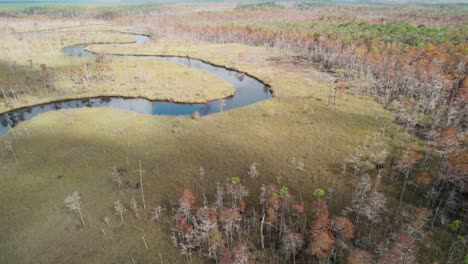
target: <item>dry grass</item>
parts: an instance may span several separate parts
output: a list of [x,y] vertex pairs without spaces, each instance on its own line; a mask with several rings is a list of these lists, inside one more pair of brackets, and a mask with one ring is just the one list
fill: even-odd
[[[100,63],[96,63],[94,59],[89,59],[67,56],[62,53],[61,49],[66,46],[82,43],[105,42],[134,42],[133,38],[127,35],[113,34],[100,31],[89,31],[93,29],[103,29],[101,25],[83,27],[67,28],[59,31],[19,34],[3,31],[0,36],[7,40],[1,43],[0,60],[0,83],[4,84],[1,93],[0,104],[0,113],[16,108],[64,99],[119,95],[124,96],[145,97],[152,100],[166,100],[182,102],[202,102],[226,97],[234,94],[234,87],[220,78],[208,73],[176,63],[160,60],[139,60],[107,59]],[[84,69],[87,63],[86,70],[92,77],[98,77],[98,81],[80,81],[76,76],[72,77],[70,73],[79,69]],[[96,73],[96,64],[107,70],[100,73]],[[44,72],[42,64],[48,67]],[[4,96],[3,92],[10,95]]]
[[[75,82],[76,78],[65,77],[62,81],[58,81],[55,83],[64,93],[82,97],[105,96],[112,96],[143,97],[153,100],[161,100],[174,101],[186,103],[191,102],[204,102],[227,97],[233,95],[235,91],[232,85],[222,79],[207,72],[173,62],[157,59],[126,59],[114,58],[112,59],[107,59],[102,63],[95,65],[90,65],[87,70],[96,73],[96,67],[108,67],[106,71],[98,74],[103,78],[96,81]],[[78,69],[81,67],[76,67],[73,69]]]
[[[0,203],[0,262],[45,263],[65,262],[70,263],[115,263],[150,262],[179,263],[186,259],[171,245],[169,215],[164,216],[161,223],[151,223],[148,219],[149,210],[158,204],[169,208],[177,200],[184,187],[191,187],[200,202],[203,189],[211,199],[217,182],[225,182],[227,177],[239,176],[252,193],[248,203],[257,204],[257,193],[261,183],[275,182],[279,175],[292,194],[310,201],[314,188],[334,189],[333,196],[330,200],[332,214],[337,215],[344,206],[348,206],[354,184],[357,179],[341,173],[341,166],[345,159],[366,136],[378,133],[385,126],[389,136],[398,134],[391,115],[370,99],[341,94],[336,105],[327,108],[328,76],[313,70],[289,63],[269,60],[270,51],[241,45],[169,44],[165,48],[167,54],[189,55],[242,70],[269,81],[275,93],[275,98],[242,108],[211,115],[198,119],[142,115],[108,108],[65,110],[46,113],[16,127],[0,141],[0,149],[4,148],[5,141],[11,141],[18,163],[8,151],[0,151],[0,201],[9,201]],[[119,198],[127,207],[132,196],[139,198],[139,190],[134,188],[138,180],[137,168],[140,159],[146,172],[144,179],[146,198],[149,208],[144,214],[144,220],[138,220],[128,211],[125,216],[125,225],[118,227],[119,218],[112,210],[112,203]],[[74,190],[82,194],[82,208],[87,227],[79,230],[79,219],[66,211],[63,201]],[[114,166],[124,169],[125,188],[119,190],[110,178]],[[247,175],[249,164],[257,162],[260,176],[253,180]],[[294,158],[304,162],[306,171],[297,171],[290,161]],[[142,48],[139,52],[160,53],[155,43]],[[145,250],[138,227],[143,230],[149,249]],[[201,165],[207,173],[202,181],[197,174]],[[100,47],[107,52],[118,52],[119,47]],[[105,216],[111,217],[111,226],[107,227],[102,221]],[[127,52],[138,52],[129,46]]]
[[[352,113],[345,108],[327,108],[324,103],[313,99],[274,99],[243,108],[209,116],[196,120],[185,118],[180,119],[180,134],[173,133],[175,118],[142,115],[103,108],[51,112],[19,125],[6,138],[13,141],[13,147],[19,160],[16,164],[9,152],[0,153],[2,180],[0,196],[3,201],[12,201],[0,205],[1,262],[18,261],[42,263],[61,261],[97,263],[127,261],[133,256],[156,260],[160,253],[165,262],[175,263],[184,258],[170,245],[167,217],[160,225],[136,220],[130,212],[126,214],[124,228],[117,228],[119,218],[112,213],[112,202],[120,198],[127,206],[131,196],[139,197],[137,189],[127,187],[120,191],[110,179],[113,165],[124,168],[129,172],[123,176],[133,186],[138,182],[138,160],[142,160],[145,171],[145,189],[150,208],[159,204],[166,206],[177,199],[184,187],[191,187],[201,200],[200,192],[204,189],[211,195],[216,182],[224,182],[227,177],[240,176],[252,192],[257,192],[261,182],[274,182],[278,175],[293,193],[311,200],[312,190],[319,187],[335,189],[331,201],[335,215],[348,203],[355,179],[342,176],[338,168],[347,154],[369,134],[374,133],[383,125],[390,125],[391,118],[380,110],[362,106]],[[80,220],[67,212],[62,200],[75,189],[83,196],[83,210],[88,227],[83,230],[75,229]],[[260,178],[252,180],[247,176],[248,166],[254,161],[259,163]],[[290,162],[294,158],[304,160],[306,172],[296,171]],[[144,249],[139,233],[132,224],[145,230],[150,252]],[[114,227],[108,229],[101,221],[106,216],[111,217]],[[206,169],[205,181],[200,181],[197,170],[201,165]],[[107,231],[107,238],[102,234],[99,225]],[[310,125],[303,121],[307,118],[311,120]],[[305,104],[309,111],[302,111]],[[360,102],[365,105],[373,102]],[[250,201],[257,202],[253,196]]]
[[195,58],[200,58],[216,64],[238,69],[238,70],[247,72],[257,77],[271,85],[274,91],[276,97],[309,97],[314,96],[326,98],[328,91],[330,77],[326,74],[318,71],[308,65],[301,65],[294,61],[282,61],[284,53],[276,49],[263,47],[256,47],[239,44],[215,44],[200,42],[188,42],[172,41],[165,39],[160,40],[140,46],[124,45],[91,45],[87,49],[98,53],[108,52],[109,53],[132,54],[159,55],[165,55],[188,56]]

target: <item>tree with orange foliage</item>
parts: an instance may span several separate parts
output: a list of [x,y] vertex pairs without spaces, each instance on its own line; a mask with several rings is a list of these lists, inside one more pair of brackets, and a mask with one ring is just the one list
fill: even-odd
[[109,72],[113,69],[109,66],[104,64],[100,64],[96,63],[94,68],[96,72],[98,77],[102,80],[102,79],[106,78],[105,73],[108,72]]
[[441,174],[443,173],[444,166],[448,165],[447,164],[447,159],[452,155],[450,154],[457,151],[459,145],[458,132],[455,127],[449,127],[439,132],[435,132],[431,134],[431,143],[434,148],[439,155],[441,160],[439,164],[439,168],[437,176],[439,178],[443,178]]
[[187,188],[183,191],[182,197],[179,200],[179,208],[176,215],[176,218],[178,222],[179,230],[183,233],[185,233],[189,231],[192,227],[190,224],[191,210],[193,209],[193,205],[195,202],[195,197],[191,191]]
[[432,176],[426,171],[420,171],[416,176],[416,188],[417,190],[420,186],[421,187],[425,189],[429,187],[431,185],[432,181]]
[[346,217],[343,216],[336,219],[333,224],[333,232],[338,240],[342,243],[347,243],[345,242],[349,241],[354,238],[354,234],[355,228],[354,224]]
[[280,206],[279,200],[276,193],[278,191],[276,185],[261,185],[260,203],[262,206],[262,216],[260,226],[260,236],[261,248],[263,249],[265,248],[264,241],[264,227],[265,223],[271,224],[275,223],[278,215],[276,210],[279,210]]
[[266,221],[270,224],[272,224],[276,222],[278,217],[278,212],[280,208],[280,201],[277,193],[278,191],[277,187],[274,185],[262,185],[261,189],[260,202],[264,207],[267,215]]
[[343,217],[338,217],[333,223],[332,231],[335,236],[337,240],[337,246],[334,252],[333,260],[334,258],[336,261],[337,255],[341,255],[342,250],[348,248],[348,246],[346,243],[354,238],[355,228],[354,224],[346,217],[342,216]]
[[331,233],[324,231],[316,231],[310,234],[308,250],[311,255],[319,259],[323,259],[329,257],[330,253],[331,255],[332,245],[334,244],[335,240],[331,234]]
[[319,259],[325,258],[329,256],[332,250],[332,246],[335,242],[335,239],[331,232],[332,227],[331,222],[329,215],[328,207],[326,199],[322,197],[320,197],[313,201],[311,207],[315,214],[315,218],[310,225],[309,232],[310,232],[308,249],[310,254],[315,257]]

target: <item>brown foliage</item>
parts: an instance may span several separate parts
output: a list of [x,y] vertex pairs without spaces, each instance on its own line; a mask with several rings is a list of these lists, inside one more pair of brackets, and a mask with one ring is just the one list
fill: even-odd
[[328,206],[327,203],[326,199],[322,197],[323,198],[319,198],[313,201],[311,205],[312,210],[315,214],[316,216],[320,216],[324,218],[328,218],[329,216]]
[[430,174],[426,171],[421,171],[416,175],[416,179],[417,183],[421,185],[424,188],[426,188],[430,186],[432,182],[432,178]]
[[278,215],[274,209],[270,207],[271,208],[267,208],[266,215],[267,213],[267,216],[265,220],[265,222],[272,224],[276,222],[277,220]]
[[333,227],[333,231],[336,237],[340,240],[344,242],[348,241],[354,238],[354,234],[355,228],[354,224],[346,217],[340,217],[334,222]]
[[374,263],[372,254],[365,250],[359,249],[353,249],[350,254],[347,258],[346,260],[346,264],[369,264]]
[[239,244],[231,251],[227,250],[227,249],[223,250],[222,257],[221,261],[219,262],[222,264],[252,264],[256,262],[252,259],[252,255],[248,247],[244,244]]
[[441,138],[444,140],[456,140],[457,138],[458,131],[453,127],[448,127],[448,128],[444,130],[441,134]]
[[185,204],[190,206],[189,207],[191,210],[193,205],[194,204],[196,199],[192,192],[187,188],[185,189],[184,190],[182,196],[179,200],[179,205]]
[[297,203],[293,205],[293,209],[299,214],[304,214],[305,212],[305,206],[304,202],[299,202],[301,203]]
[[191,209],[193,209],[193,205],[195,201],[195,197],[192,192],[188,189],[186,188],[183,192],[182,196],[179,200],[179,208],[176,216],[178,223],[179,230],[180,230],[184,233],[186,233],[192,230],[193,226],[189,224],[189,220],[191,212]]
[[335,241],[335,240],[330,232],[322,231],[312,232],[310,239],[310,242],[308,247],[310,254],[320,259],[328,257],[331,252],[331,248]]
[[411,238],[405,234],[399,232],[398,239],[393,247],[381,257],[379,263],[386,264],[412,263],[414,263],[416,259],[418,248],[416,242]]
[[96,72],[100,74],[101,73],[107,72],[112,70],[113,69],[109,66],[104,64],[96,64],[95,67]]
[[331,232],[331,221],[329,217],[329,213],[327,203],[325,198],[318,198],[312,202],[312,208],[315,213],[315,218],[312,222],[310,226],[310,239],[308,248],[310,254],[320,259],[326,257],[330,254],[332,245],[334,244],[335,240]]
[[398,162],[399,167],[403,170],[407,170],[409,169],[420,160],[421,160],[422,156],[414,151],[410,150],[406,151],[405,151]]
[[266,214],[267,216],[265,220],[268,223],[274,223],[277,221],[278,213],[279,210],[281,205],[281,202],[279,198],[277,193],[278,191],[277,187],[274,185],[263,185],[261,189],[262,192],[260,198],[260,203],[264,205],[266,210]]

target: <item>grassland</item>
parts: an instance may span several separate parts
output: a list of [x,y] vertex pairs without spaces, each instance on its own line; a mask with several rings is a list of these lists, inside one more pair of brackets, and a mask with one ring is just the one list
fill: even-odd
[[[313,188],[334,189],[331,205],[335,215],[348,203],[356,178],[343,175],[335,168],[367,135],[378,132],[382,125],[391,126],[391,117],[372,102],[358,99],[330,109],[324,102],[311,99],[290,98],[286,99],[274,99],[243,108],[208,116],[198,120],[148,116],[108,109],[83,109],[75,111],[50,112],[16,127],[3,140],[11,140],[18,163],[9,152],[2,152],[0,156],[3,183],[0,188],[1,200],[14,202],[0,204],[2,215],[0,222],[2,262],[17,261],[28,263],[46,263],[58,260],[73,263],[130,262],[132,257],[139,261],[157,259],[160,253],[165,262],[175,263],[185,260],[170,243],[169,216],[160,223],[152,223],[145,220],[136,220],[130,212],[125,215],[125,224],[119,228],[118,217],[112,212],[112,202],[119,199],[128,204],[132,196],[138,197],[139,190],[134,188],[138,180],[138,161],[142,160],[146,197],[151,208],[159,204],[169,208],[171,201],[176,201],[184,187],[189,187],[199,194],[204,190],[212,197],[216,182],[224,182],[227,177],[239,176],[256,192],[262,182],[273,182],[280,175],[292,192],[302,194],[304,199],[311,199]],[[63,199],[75,189],[83,196],[82,205],[87,227],[83,229],[76,228],[80,221],[64,209]],[[125,169],[124,180],[130,182],[120,191],[110,179],[113,165]],[[247,168],[253,162],[258,162],[261,176],[253,181],[247,175]],[[290,161],[294,158],[304,160],[306,171],[296,171]],[[145,251],[140,232],[136,227],[144,230],[149,249]],[[197,176],[200,165],[207,171],[204,181]],[[111,227],[107,227],[102,221],[106,215],[112,219]],[[107,235],[102,234],[100,227],[104,229]],[[173,133],[176,125],[179,132]]]
[[64,99],[93,97],[100,96],[118,96],[143,97],[153,100],[164,100],[182,102],[203,102],[226,97],[234,94],[234,87],[223,80],[211,74],[175,63],[162,60],[135,60],[113,59],[95,60],[64,55],[62,49],[67,46],[84,43],[117,42],[126,43],[133,43],[135,39],[127,35],[115,34],[104,31],[97,31],[106,29],[100,25],[91,25],[82,27],[66,28],[50,31],[43,31],[32,33],[3,32],[6,41],[2,43],[2,50],[0,54],[0,82],[4,84],[1,94],[0,103],[0,113],[16,108]]
[[[354,263],[359,258],[370,258],[366,263],[459,263],[467,261],[466,178],[465,86],[467,7],[463,5],[373,4],[364,3],[342,4],[318,0],[310,2],[254,3],[115,4],[51,3],[0,4],[0,113],[20,107],[64,99],[101,96],[145,97],[150,99],[183,102],[202,102],[232,95],[233,87],[212,74],[168,61],[143,58],[88,58],[64,55],[62,49],[70,45],[98,42],[85,47],[90,52],[138,55],[186,56],[248,73],[271,86],[273,98],[250,105],[197,118],[145,115],[108,108],[63,109],[42,114],[20,124],[0,138],[0,263],[196,263],[217,262],[246,245],[257,263]],[[244,204],[236,201],[235,194],[226,188],[223,204],[206,219],[204,204],[214,202],[219,187],[229,182],[237,187],[237,176],[250,193]],[[83,218],[65,206],[64,199],[74,191],[80,194]],[[137,218],[131,208],[133,198],[142,206],[139,166],[140,161],[147,208]],[[153,40],[142,45],[134,44],[134,38],[116,31],[151,35]],[[188,187],[197,199],[189,211],[191,201],[178,200]],[[121,200],[126,210],[122,222],[114,207],[115,200]],[[260,187],[275,183],[279,190],[263,196]],[[160,221],[152,221],[152,211],[157,206],[164,208]],[[115,169],[123,175],[121,188],[111,179]],[[233,243],[229,222],[241,226],[236,229]],[[185,246],[189,246],[191,255],[182,254]],[[252,175],[252,165],[259,175]],[[178,236],[174,247],[173,233]]]
[[309,65],[302,65],[298,61],[284,60],[284,53],[273,48],[257,47],[233,43],[223,44],[214,44],[203,42],[172,41],[165,39],[159,39],[156,41],[140,47],[128,45],[120,45],[116,46],[104,45],[90,45],[86,49],[98,53],[104,52],[122,54],[163,55],[187,56],[202,59],[217,64],[247,72],[271,85],[273,91],[276,97],[311,97],[316,96],[324,99],[328,93],[332,78],[328,75],[315,69]]
[[163,5],[159,4],[137,4],[115,3],[110,4],[106,3],[56,3],[39,2],[37,3],[0,3],[0,7],[5,14],[14,15],[38,15],[55,16],[68,17],[79,16],[86,12],[98,12],[99,15],[103,15],[107,12],[112,12],[116,14],[126,13],[145,14],[158,11]]
[[[92,51],[111,53],[181,55],[193,57],[245,71],[269,83],[275,94],[274,98],[254,105],[204,117],[200,119],[148,116],[105,108],[70,110],[50,112],[19,125],[3,138],[0,144],[2,150],[9,141],[17,159],[8,151],[0,152],[1,177],[0,200],[13,202],[0,203],[0,253],[0,262],[45,263],[57,262],[78,263],[108,263],[149,262],[178,263],[186,260],[170,242],[170,211],[166,212],[159,224],[149,221],[149,209],[145,210],[143,220],[138,220],[128,211],[124,217],[125,221],[122,226],[112,209],[112,203],[119,199],[127,205],[132,196],[139,197],[137,168],[140,160],[145,171],[144,185],[149,207],[160,205],[169,209],[185,187],[190,187],[201,201],[203,191],[212,199],[216,182],[225,182],[227,177],[240,176],[252,192],[258,191],[261,183],[275,182],[277,176],[281,176],[291,192],[298,194],[305,200],[312,198],[312,190],[321,187],[334,194],[330,200],[332,213],[337,215],[343,207],[348,205],[356,178],[341,172],[341,164],[367,136],[379,133],[385,128],[385,139],[389,144],[398,137],[398,129],[392,122],[392,116],[369,98],[339,94],[336,105],[326,106],[331,76],[296,62],[283,60],[282,53],[276,50],[236,44],[217,45],[205,43],[188,43],[160,40],[143,46],[100,45],[88,47]],[[196,93],[203,93],[203,99],[224,95],[220,91],[228,91],[229,87],[202,72],[194,72],[182,66],[160,61],[113,60],[104,62],[115,71],[115,84],[126,82],[123,86],[94,84],[78,86],[65,78],[55,84],[68,92],[67,96],[110,93],[152,96],[186,100],[193,99]],[[35,54],[34,60],[58,68],[69,69],[70,61],[75,65],[84,65],[86,59],[64,57],[59,51],[61,45],[57,45],[51,58],[42,53]],[[65,209],[63,199],[73,191],[80,191],[86,228],[79,228],[79,219]],[[85,42],[104,41],[129,41],[125,37],[114,35],[79,33],[70,36],[63,45]],[[180,88],[172,82],[165,87],[159,73],[149,72],[162,67],[182,81],[186,74],[191,83],[180,81]],[[110,179],[113,166],[123,169],[125,185],[121,190]],[[254,180],[247,176],[248,165],[256,161],[261,175]],[[303,160],[306,171],[298,171],[291,163],[291,159]],[[148,84],[161,82],[161,94],[154,95],[155,88]],[[197,174],[201,165],[206,169],[206,176],[201,180]],[[40,45],[34,50],[40,50],[44,45],[38,37],[30,45]],[[48,41],[59,38],[64,34],[48,33]],[[128,82],[135,75],[146,82]],[[58,95],[50,93],[40,100],[48,100]],[[108,227],[103,221],[105,215],[112,219]],[[256,197],[251,197],[248,203],[256,203]],[[204,83],[210,83],[210,90],[206,90]],[[32,103],[37,99],[30,98],[25,103]],[[149,246],[146,250],[142,236]],[[394,191],[389,184],[387,192]],[[194,262],[198,262],[197,257],[192,256]],[[176,86],[174,95],[170,94]]]

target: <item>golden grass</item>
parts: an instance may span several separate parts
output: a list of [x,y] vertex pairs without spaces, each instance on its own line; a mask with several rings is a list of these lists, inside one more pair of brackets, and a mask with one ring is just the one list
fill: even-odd
[[[118,217],[112,212],[112,202],[120,198],[127,205],[133,195],[139,200],[139,190],[127,186],[120,191],[110,179],[113,165],[128,170],[124,177],[132,187],[138,182],[138,160],[142,161],[145,174],[144,183],[147,200],[150,208],[159,204],[166,206],[177,200],[184,187],[192,188],[201,202],[203,189],[212,200],[216,182],[225,182],[226,177],[239,176],[252,192],[251,203],[258,202],[256,196],[261,183],[275,182],[276,176],[281,176],[291,192],[310,201],[314,188],[334,189],[331,207],[334,216],[348,204],[356,178],[348,178],[340,173],[340,167],[346,156],[368,135],[377,132],[383,124],[392,128],[391,117],[372,102],[367,101],[333,108],[326,107],[324,102],[313,99],[288,98],[269,100],[246,107],[204,117],[198,120],[143,115],[105,108],[70,110],[50,112],[16,127],[6,138],[11,141],[18,160],[17,164],[10,153],[5,151],[0,154],[2,181],[0,192],[1,203],[0,232],[0,262],[44,263],[62,261],[77,263],[127,262],[132,257],[155,262],[160,254],[166,263],[178,263],[184,259],[170,243],[169,217],[165,217],[162,223],[151,223],[146,220],[137,220],[129,211],[125,216],[125,225],[118,228]],[[63,199],[74,190],[80,191],[87,228],[78,231],[79,220],[64,207]],[[259,178],[252,180],[247,176],[248,166],[253,162],[258,162]],[[290,161],[294,158],[304,160],[306,172],[296,171]],[[146,251],[142,243],[140,232],[132,226],[143,228],[150,250]],[[202,182],[198,176],[199,166],[205,167],[206,175]],[[106,227],[102,220],[106,215],[112,218],[112,227]],[[180,127],[180,134],[172,132],[175,125]],[[99,228],[105,229],[106,237]]]
[[[153,100],[164,100],[182,102],[203,102],[226,97],[235,93],[232,85],[209,73],[172,62],[157,59],[151,60],[143,60],[107,59],[99,63],[92,59],[67,56],[60,50],[67,46],[82,43],[105,42],[134,42],[131,36],[98,31],[90,31],[89,28],[102,28],[97,26],[85,27],[87,31],[76,31],[81,28],[66,29],[62,32],[46,32],[23,34],[16,34],[4,32],[0,36],[7,38],[2,44],[0,55],[0,83],[6,84],[0,93],[5,98],[0,98],[0,113],[16,108],[65,99],[104,96],[118,96],[143,97]],[[82,69],[92,77],[98,77],[97,81],[80,80],[77,76],[72,77],[70,73]],[[96,73],[96,66],[106,69],[103,73]],[[46,65],[47,69],[45,72],[42,65]],[[3,92],[11,95],[5,97]]]
[[257,47],[249,46],[241,44],[214,44],[202,42],[190,42],[172,41],[165,39],[161,39],[141,46],[123,45],[90,45],[87,49],[97,53],[110,53],[131,54],[154,55],[165,55],[188,56],[194,58],[199,58],[217,64],[247,72],[264,81],[271,85],[274,91],[276,97],[306,97],[311,96],[326,97],[328,93],[329,83],[329,76],[314,69],[309,66],[298,66],[296,62],[291,61],[278,63],[278,61],[284,53],[273,48]]
[[[0,141],[0,150],[9,140],[18,159],[17,163],[9,151],[0,152],[0,200],[5,202],[0,203],[0,262],[45,263],[63,262],[72,263],[112,263],[151,262],[180,263],[186,259],[170,243],[170,212],[164,216],[161,223],[153,223],[148,220],[149,211],[156,205],[168,207],[177,201],[184,187],[191,188],[201,203],[203,190],[212,201],[216,182],[225,182],[227,177],[239,176],[252,193],[248,203],[258,204],[257,194],[261,183],[275,183],[277,176],[281,176],[290,193],[310,202],[314,188],[334,189],[330,204],[332,215],[336,216],[349,202],[357,178],[343,175],[340,168],[345,159],[366,136],[378,133],[385,126],[388,136],[395,136],[398,132],[391,115],[370,99],[347,95],[339,95],[336,105],[327,107],[328,83],[326,75],[300,65],[272,60],[274,53],[262,48],[233,44],[220,45],[171,43],[164,47],[165,54],[188,55],[248,72],[271,83],[276,97],[253,105],[203,117],[197,121],[187,117],[179,118],[143,115],[107,108],[64,110],[46,113],[16,127]],[[119,198],[127,207],[132,195],[140,202],[139,190],[134,188],[138,180],[137,168],[140,159],[145,170],[144,183],[148,208],[143,220],[138,220],[128,211],[125,216],[125,224],[119,228],[119,219],[112,210],[112,203]],[[82,194],[82,208],[87,227],[78,229],[79,219],[66,210],[63,201],[74,190]],[[128,47],[91,47],[102,52],[121,52],[121,48],[129,52],[162,53],[157,43],[146,45],[139,50]],[[120,191],[110,178],[113,166],[125,169],[124,180],[129,182]],[[260,176],[253,180],[247,174],[249,165],[257,161]],[[306,171],[297,171],[291,162],[293,158],[304,162]],[[197,175],[201,165],[207,173],[203,180]],[[113,220],[108,228],[102,221],[106,215]],[[149,249],[145,249],[142,239],[143,234],[138,228],[143,230]],[[193,256],[195,263],[200,261]]]
[[157,59],[132,59],[115,58],[111,59],[106,59],[104,63],[88,66],[87,71],[96,71],[96,67],[108,67],[105,71],[97,74],[98,78],[104,78],[95,82],[93,81],[75,82],[76,78],[64,78],[64,80],[56,82],[56,85],[67,92],[71,91],[75,95],[82,97],[105,96],[145,97],[151,100],[159,100],[174,101],[186,103],[191,102],[204,102],[227,97],[233,95],[235,91],[232,85],[222,79],[207,72],[173,62]]

